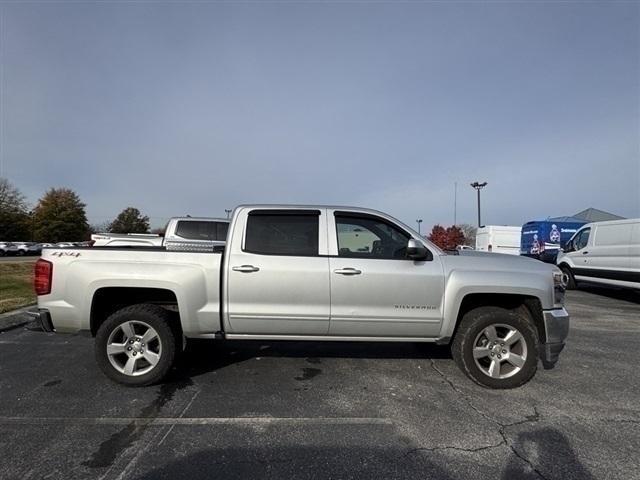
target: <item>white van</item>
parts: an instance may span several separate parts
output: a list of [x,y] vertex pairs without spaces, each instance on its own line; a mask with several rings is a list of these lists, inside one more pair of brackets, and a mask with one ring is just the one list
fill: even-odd
[[562,252],[558,255],[556,263],[568,276],[568,288],[575,288],[576,282],[584,281],[622,287],[628,287],[640,289],[640,219],[627,219],[586,224],[577,231],[564,247]]
[[497,253],[519,255],[520,251],[521,235],[521,231],[522,227],[518,226],[508,226],[488,225],[477,229],[476,236],[476,250]]

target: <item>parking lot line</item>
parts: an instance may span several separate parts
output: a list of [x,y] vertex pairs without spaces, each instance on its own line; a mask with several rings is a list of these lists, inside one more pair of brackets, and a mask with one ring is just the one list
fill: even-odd
[[0,417],[0,425],[130,425],[159,426],[174,425],[247,425],[254,424],[267,425],[271,424],[286,425],[306,424],[329,425],[335,424],[344,425],[370,425],[375,424],[390,425],[395,422],[389,418],[363,417],[194,417],[190,418],[180,417],[159,417],[153,418],[135,417],[10,417]]

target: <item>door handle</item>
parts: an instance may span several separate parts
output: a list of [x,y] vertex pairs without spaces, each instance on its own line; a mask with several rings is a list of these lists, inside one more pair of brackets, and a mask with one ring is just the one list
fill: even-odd
[[585,255],[589,253],[588,251],[583,251],[582,254]]
[[346,267],[348,268],[338,269],[334,270],[334,273],[338,274],[347,275],[358,275],[362,273],[361,270],[355,269],[356,268]]
[[256,267],[252,265],[243,265],[241,266],[236,266],[232,267],[232,270],[235,271],[248,273],[255,272],[259,271],[259,267]]

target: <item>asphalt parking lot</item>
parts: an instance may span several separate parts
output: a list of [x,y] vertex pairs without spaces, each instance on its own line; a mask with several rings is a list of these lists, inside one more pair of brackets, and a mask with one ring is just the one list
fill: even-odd
[[414,344],[270,343],[197,343],[167,384],[133,390],[109,382],[93,361],[93,347],[91,338],[34,332],[21,327],[0,333],[0,479],[63,479],[287,478],[582,479],[640,479],[640,314],[639,295],[592,289],[568,293],[567,308],[573,316],[569,342],[555,370],[541,370],[528,385],[513,391],[489,391],[472,384],[455,366],[446,348]]

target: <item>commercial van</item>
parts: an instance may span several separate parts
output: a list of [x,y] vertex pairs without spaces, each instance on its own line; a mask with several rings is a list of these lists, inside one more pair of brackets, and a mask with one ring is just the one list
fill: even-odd
[[562,252],[558,255],[557,264],[568,276],[568,288],[575,288],[577,282],[585,281],[613,286],[626,287],[640,289],[640,219],[621,220],[591,223],[580,228],[564,247]]
[[523,225],[522,232],[520,250],[520,255],[540,260],[546,263],[555,264],[561,247],[587,222],[574,219],[570,217],[557,217],[539,221],[530,221]]
[[490,225],[479,228],[476,233],[476,250],[497,253],[502,253],[506,254],[519,255],[520,245],[521,227],[515,226],[502,226]]

